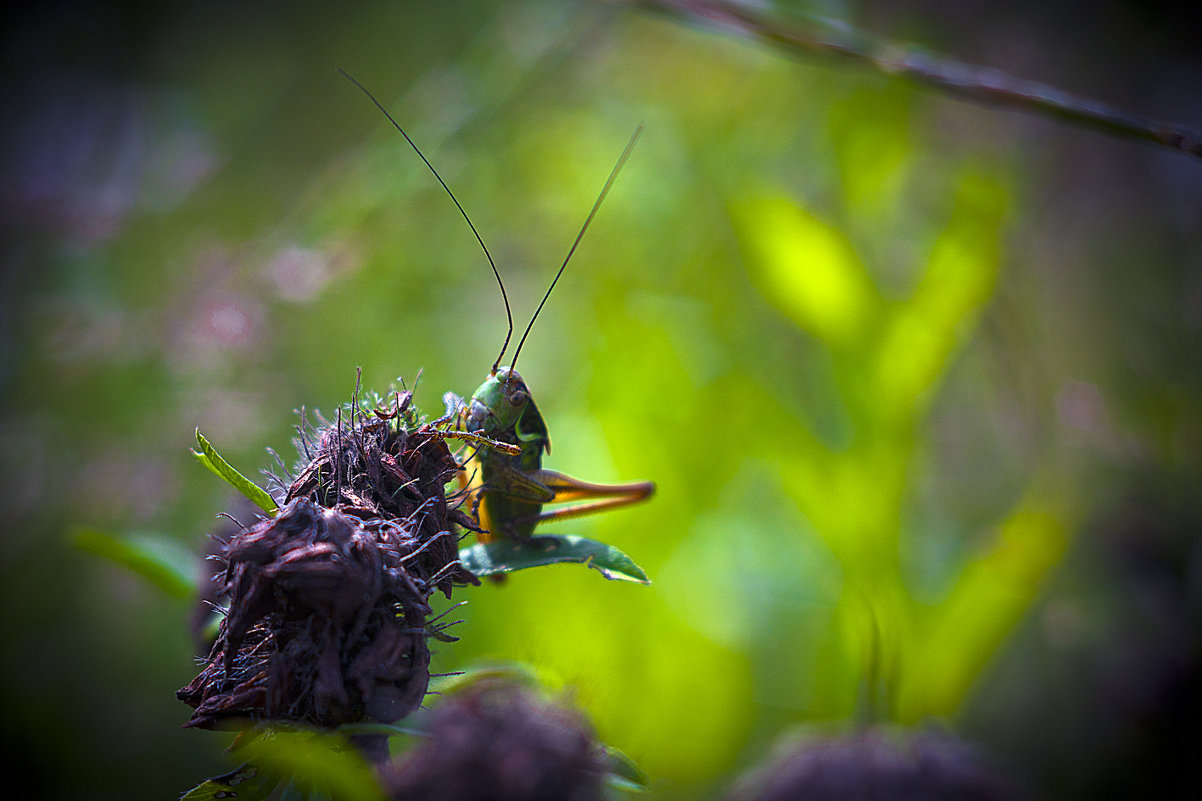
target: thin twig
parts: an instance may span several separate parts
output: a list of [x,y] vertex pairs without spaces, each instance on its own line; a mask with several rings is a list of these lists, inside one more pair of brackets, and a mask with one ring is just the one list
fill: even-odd
[[988,104],[1013,106],[1062,118],[1116,135],[1143,139],[1202,159],[1202,133],[1185,127],[1129,113],[1087,98],[1083,98],[1047,84],[1016,78],[996,69],[969,64],[913,45],[893,42],[860,31],[842,22],[806,15],[797,15],[799,21],[786,22],[731,0],[630,0],[631,4],[694,23],[726,29],[752,36],[794,53],[833,54],[869,65],[873,69]]

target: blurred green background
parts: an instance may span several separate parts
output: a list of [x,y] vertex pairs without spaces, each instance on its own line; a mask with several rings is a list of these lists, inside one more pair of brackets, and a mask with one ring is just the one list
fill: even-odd
[[[533,331],[519,364],[552,431],[551,467],[594,481],[656,480],[652,503],[551,527],[617,544],[653,576],[650,588],[606,582],[580,567],[549,567],[461,593],[459,643],[439,646],[434,668],[449,671],[484,660],[525,661],[574,694],[606,740],[638,761],[661,799],[712,797],[794,727],[871,720],[951,725],[1043,797],[1105,797],[1153,775],[1172,778],[1199,741],[1199,473],[1202,438],[1202,165],[1184,156],[1009,111],[970,106],[840,62],[786,57],[759,44],[619,7],[551,2],[314,4],[60,4],[16,14],[6,25],[0,389],[3,393],[4,748],[51,798],[168,798],[225,767],[223,735],[180,730],[189,712],[172,694],[195,674],[187,621],[193,606],[71,547],[77,526],[166,536],[197,550],[232,498],[187,454],[196,425],[241,469],[269,467],[268,446],[290,459],[296,408],[331,409],[350,398],[359,366],[369,388],[421,375],[416,402],[437,415],[444,390],[468,395],[487,373],[504,334],[504,310],[485,259],[457,211],[403,140],[335,68],[348,70],[380,97],[454,189],[501,266],[519,327],[529,318],[631,131],[642,122],[644,135]],[[936,3],[821,2],[805,8],[1183,123],[1202,124],[1196,34],[1133,3],[1071,4],[1067,13],[1020,2],[990,16]],[[1056,38],[1075,4],[1077,40]]]

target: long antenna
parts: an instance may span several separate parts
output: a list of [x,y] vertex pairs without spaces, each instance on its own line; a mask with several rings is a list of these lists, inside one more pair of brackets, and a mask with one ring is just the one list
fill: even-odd
[[400,125],[374,95],[356,79],[341,68],[336,68],[339,73],[363,92],[401,134],[429,169],[459,210],[484,252],[500,288],[507,316],[508,330],[500,353],[493,367],[494,374],[512,338],[513,328],[513,319],[505,288],[497,267],[482,238],[459,201],[434,167]]
[[604,199],[610,190],[623,166],[629,157],[643,129],[643,125],[639,125],[632,135],[617,163],[614,167],[570,249],[564,261],[541,301],[520,340],[511,363],[511,370],[515,368],[520,351],[538,316],[581,241]]

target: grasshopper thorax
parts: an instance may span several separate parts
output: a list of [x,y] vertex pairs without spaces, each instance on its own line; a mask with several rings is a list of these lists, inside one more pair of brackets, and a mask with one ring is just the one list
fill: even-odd
[[501,366],[491,373],[473,395],[466,410],[465,429],[471,432],[496,432],[514,429],[530,401],[529,391],[518,373],[509,367]]

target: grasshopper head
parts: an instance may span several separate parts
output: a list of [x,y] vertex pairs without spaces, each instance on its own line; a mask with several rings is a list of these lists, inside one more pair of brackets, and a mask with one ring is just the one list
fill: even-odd
[[519,374],[508,367],[500,367],[486,379],[473,395],[467,409],[466,429],[473,432],[497,433],[514,429],[530,401],[528,389]]

